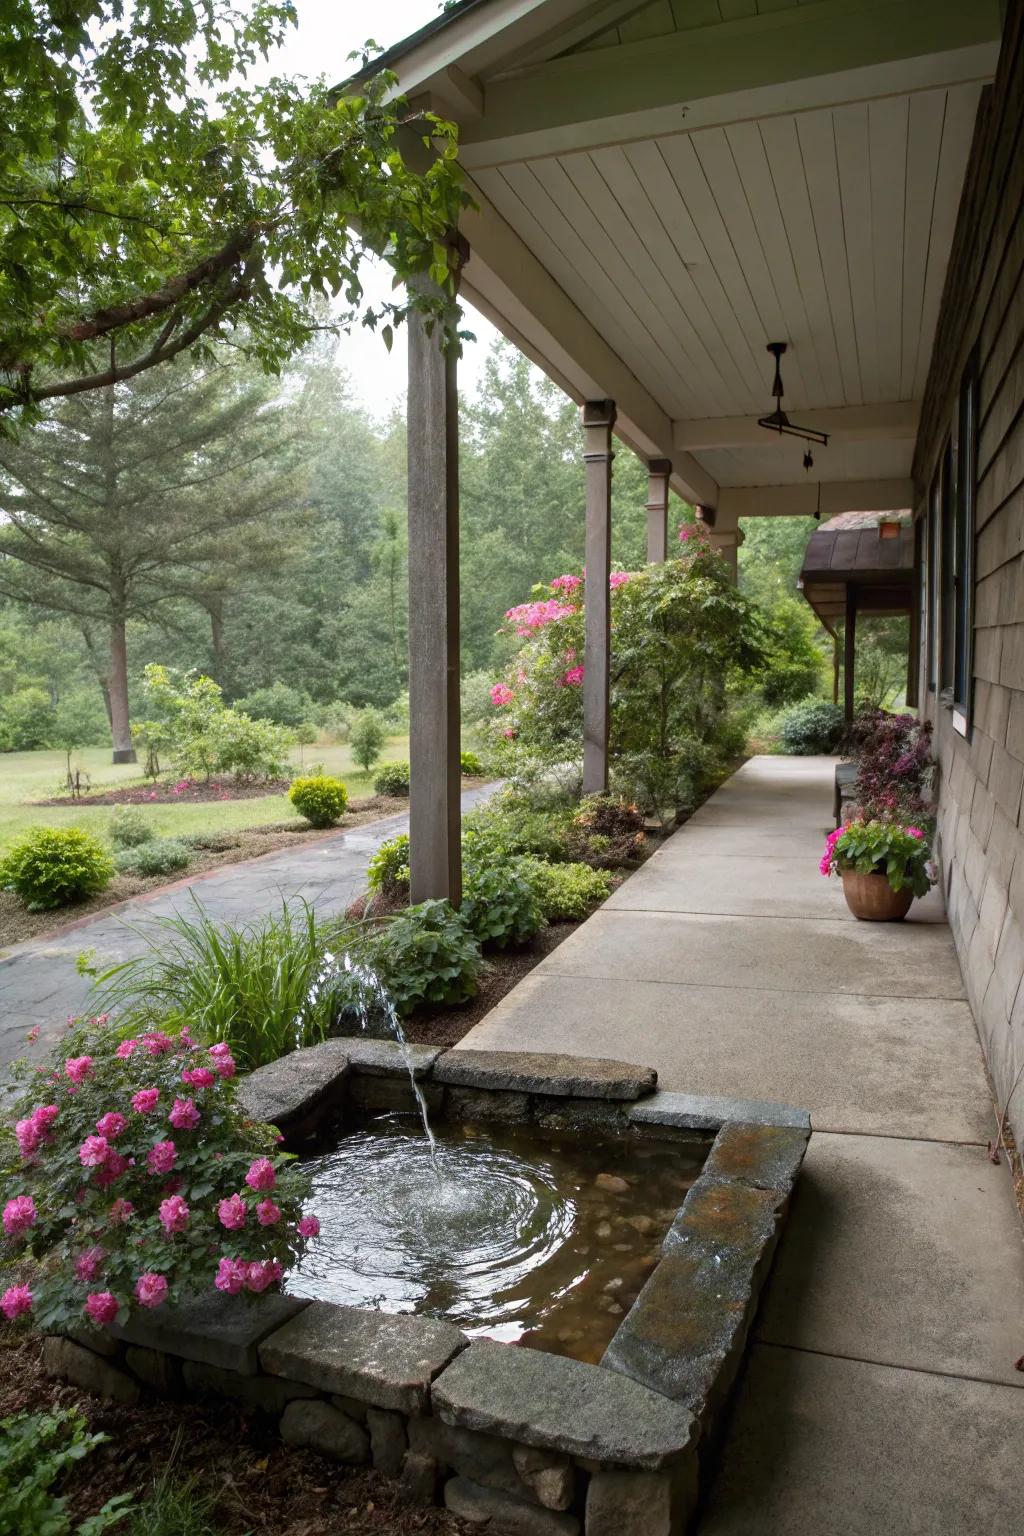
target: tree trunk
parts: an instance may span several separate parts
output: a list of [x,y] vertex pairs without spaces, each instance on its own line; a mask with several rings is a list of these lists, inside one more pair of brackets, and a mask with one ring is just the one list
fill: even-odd
[[79,626],[87,654],[101,691],[108,723],[113,729],[113,716],[107,675],[92,635],[86,622],[82,621]]
[[126,626],[123,614],[116,614],[111,618],[110,637],[110,666],[108,680],[114,763],[136,763],[137,756],[132,744],[129,713],[126,638]]
[[208,598],[206,606],[211,628],[211,663],[213,679],[223,688],[227,685],[224,674],[224,631],[223,602],[220,596]]

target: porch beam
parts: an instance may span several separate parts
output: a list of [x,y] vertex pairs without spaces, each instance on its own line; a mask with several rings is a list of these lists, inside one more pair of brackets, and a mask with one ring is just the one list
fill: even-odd
[[606,793],[608,786],[608,759],[610,691],[610,588],[612,433],[616,418],[616,404],[610,400],[587,401],[582,409],[586,487],[586,520],[585,539],[586,587],[583,698],[584,725],[583,789],[585,794]]
[[665,562],[667,556],[669,487],[672,471],[672,462],[666,459],[652,459],[648,465],[648,496],[646,504],[647,522],[647,563],[654,564]]
[[814,515],[819,509],[822,519],[850,510],[889,511],[911,508],[916,502],[914,483],[911,479],[885,479],[868,481],[841,481],[820,483],[808,479],[793,485],[721,487],[717,509],[731,523],[740,517],[757,516]]
[[[808,410],[793,406],[792,413],[799,425],[828,434],[836,444],[917,439],[921,402],[893,402],[891,403]],[[792,439],[779,436],[758,425],[755,416],[678,420],[673,423],[673,441],[676,448],[693,451],[753,446],[760,448],[792,446]]]
[[[459,514],[457,374],[455,352],[443,350],[439,324],[429,333],[423,316],[412,310],[408,322],[408,510],[410,773],[410,898],[413,903],[444,897],[457,906],[461,900],[461,805],[459,651]],[[429,287],[427,280],[414,280],[409,287]]]

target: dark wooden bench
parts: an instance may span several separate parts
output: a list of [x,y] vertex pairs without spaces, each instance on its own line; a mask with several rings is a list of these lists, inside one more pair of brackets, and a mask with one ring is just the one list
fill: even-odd
[[856,763],[840,762],[835,769],[833,809],[833,820],[837,827],[841,821],[844,804],[854,798],[854,786],[858,771]]

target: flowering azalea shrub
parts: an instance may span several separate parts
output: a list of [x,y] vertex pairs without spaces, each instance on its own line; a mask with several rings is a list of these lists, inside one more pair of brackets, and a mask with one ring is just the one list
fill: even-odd
[[929,820],[935,815],[929,796],[935,766],[931,754],[931,722],[907,713],[891,714],[882,709],[868,707],[859,711],[851,729],[851,737],[858,768],[854,797],[866,818]]
[[30,1270],[0,1295],[0,1310],[9,1321],[28,1316],[43,1330],[109,1326],[140,1308],[150,1310],[204,1290],[256,1294],[275,1286],[320,1228],[315,1217],[302,1214],[307,1182],[292,1159],[278,1150],[276,1132],[249,1120],[234,1101],[235,1062],[227,1044],[197,1045],[184,1029],[177,1038],[155,1029],[125,1038],[102,1016],[70,1025],[54,1068],[18,1062],[11,1071],[20,1090],[13,1108],[14,1132],[5,1132],[5,1167],[0,1187],[4,1262],[34,1260]]
[[898,892],[909,886],[917,897],[924,896],[934,882],[928,838],[921,827],[885,821],[856,819],[830,833],[819,865],[822,875],[850,871],[862,874],[884,874],[894,892]]
[[[649,811],[686,803],[739,744],[729,725],[732,690],[759,659],[758,627],[751,606],[733,584],[727,566],[697,524],[681,544],[679,558],[636,571],[611,574],[611,686],[610,755],[614,788]],[[569,787],[578,789],[583,735],[584,631],[587,584],[584,576],[568,573],[534,589],[530,600],[505,614],[506,631],[519,643],[508,671],[492,688],[492,734],[499,770],[524,783],[558,775]]]

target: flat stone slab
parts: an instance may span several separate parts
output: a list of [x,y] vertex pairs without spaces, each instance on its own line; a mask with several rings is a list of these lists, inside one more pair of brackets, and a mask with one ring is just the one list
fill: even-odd
[[697,1426],[691,1411],[617,1372],[539,1351],[483,1341],[472,1343],[435,1381],[431,1395],[433,1410],[446,1422],[609,1465],[655,1470],[683,1456],[696,1442]]
[[611,1059],[542,1052],[496,1051],[456,1048],[440,1057],[434,1068],[434,1079],[447,1084],[470,1087],[621,1101],[631,1101],[653,1091],[657,1081],[655,1069]]
[[418,1080],[428,1075],[437,1059],[442,1053],[442,1048],[418,1044],[408,1044],[404,1050],[397,1042],[348,1036],[343,1043],[351,1068],[362,1074],[374,1076],[399,1076],[407,1078],[411,1066],[414,1077]]
[[738,1123],[724,1125],[718,1135],[703,1170],[707,1176],[741,1181],[762,1189],[789,1190],[797,1176],[804,1157],[810,1133],[808,1127]]
[[189,1304],[173,1308],[166,1306],[143,1315],[138,1312],[123,1325],[115,1325],[111,1331],[128,1342],[173,1354],[178,1357],[251,1375],[257,1370],[257,1350],[260,1340],[303,1311],[310,1304],[301,1298],[271,1293],[250,1300],[246,1295],[232,1296],[210,1291]]
[[342,1081],[349,1071],[349,1041],[329,1040],[320,1045],[289,1054],[252,1072],[239,1085],[238,1100],[251,1118],[282,1126],[301,1118],[312,1109]]
[[660,1090],[652,1097],[632,1107],[628,1113],[630,1120],[641,1124],[664,1125],[682,1129],[715,1130],[730,1121],[762,1126],[776,1126],[810,1130],[810,1115],[806,1110],[775,1102],[740,1099],[713,1095],[698,1095]]
[[258,1356],[265,1371],[355,1399],[374,1407],[419,1414],[426,1405],[430,1383],[466,1345],[464,1334],[447,1322],[407,1315],[394,1315],[314,1301],[299,1315],[264,1340]]

